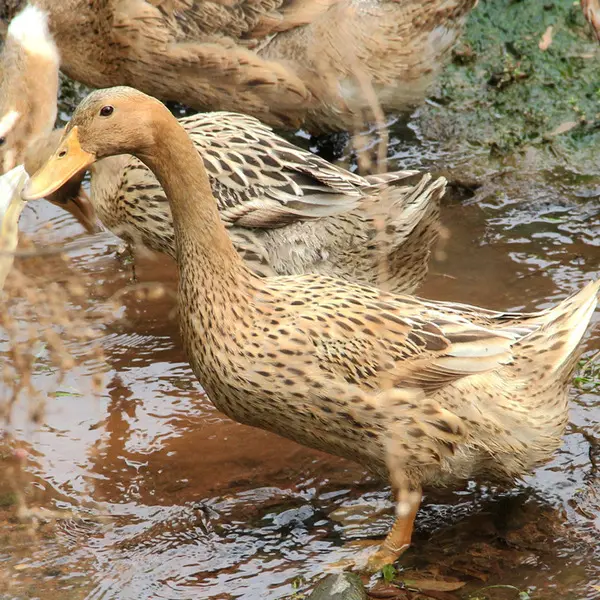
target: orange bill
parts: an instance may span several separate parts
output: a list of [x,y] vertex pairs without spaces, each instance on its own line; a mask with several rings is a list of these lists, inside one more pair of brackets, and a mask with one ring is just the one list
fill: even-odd
[[55,192],[72,178],[86,169],[95,162],[95,156],[83,150],[79,144],[77,127],[73,127],[66,137],[62,139],[58,148],[42,167],[30,178],[22,193],[22,199],[27,200],[34,200],[43,198]]

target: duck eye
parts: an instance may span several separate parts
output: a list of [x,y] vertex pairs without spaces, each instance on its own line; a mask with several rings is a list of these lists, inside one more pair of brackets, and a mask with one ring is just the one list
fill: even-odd
[[1,138],[0,136],[0,146],[4,145],[5,141],[6,143],[6,139],[3,135]]
[[112,114],[114,110],[113,106],[107,105],[108,106],[103,106],[100,110],[100,116],[104,117],[108,117]]

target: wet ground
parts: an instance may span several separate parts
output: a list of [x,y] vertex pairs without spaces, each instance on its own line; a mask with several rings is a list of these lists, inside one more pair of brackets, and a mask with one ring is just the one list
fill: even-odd
[[[34,381],[47,395],[45,425],[31,426],[25,401],[14,408],[13,445],[29,450],[23,474],[7,449],[4,462],[26,486],[28,506],[41,509],[39,527],[15,522],[10,489],[14,479],[4,477],[0,506],[5,521],[0,548],[0,598],[103,599],[285,598],[314,584],[327,564],[352,555],[351,540],[384,535],[394,514],[386,488],[353,464],[297,446],[273,435],[233,423],[213,409],[185,362],[172,313],[173,296],[143,301],[128,293],[121,312],[103,328],[101,341],[109,368],[101,395],[93,396],[91,378],[97,365],[84,363],[70,372],[56,394],[53,376],[40,361]],[[598,477],[600,395],[597,378],[573,388],[571,422],[562,449],[551,463],[508,491],[472,485],[461,491],[428,496],[418,519],[413,548],[402,559],[401,579],[443,577],[466,582],[466,586],[446,598],[501,598],[600,599],[600,481]],[[460,301],[501,309],[527,310],[546,307],[600,275],[600,179],[568,171],[526,172],[498,164],[474,183],[464,185],[462,158],[422,148],[420,164],[449,173],[462,182],[449,192],[442,211],[449,238],[437,252],[421,296]],[[93,277],[92,301],[99,304],[129,284],[130,267],[115,259],[116,238],[103,232],[72,253],[75,266]],[[26,209],[20,222],[29,235],[57,241],[86,239],[78,224],[49,204],[40,203]],[[175,266],[169,259],[139,257],[136,264],[140,281],[159,281],[174,291]],[[414,129],[397,129],[391,143],[392,165],[414,164],[420,134]],[[586,339],[588,357],[600,348],[599,330]]]

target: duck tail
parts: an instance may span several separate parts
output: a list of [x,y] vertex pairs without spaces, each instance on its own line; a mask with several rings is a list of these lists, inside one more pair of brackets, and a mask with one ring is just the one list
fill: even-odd
[[586,285],[582,290],[566,299],[553,308],[537,315],[532,315],[532,321],[537,321],[542,325],[529,334],[522,338],[514,348],[517,357],[521,354],[531,356],[533,351],[539,351],[548,374],[555,380],[569,377],[574,369],[581,354],[580,345],[582,339],[585,334],[598,303],[598,296],[600,289],[600,279]]
[[[397,203],[402,205],[401,209],[402,217],[397,216],[397,223],[401,219],[408,223],[409,230],[406,235],[413,232],[425,219],[436,223],[435,232],[435,238],[438,233],[437,221],[439,218],[441,200],[446,191],[447,180],[440,176],[433,180],[429,174],[426,174],[402,203]],[[425,241],[421,239],[421,244]]]
[[[395,248],[403,248],[409,238],[418,227],[425,223],[432,236],[437,238],[438,232],[438,223],[440,208],[440,201],[445,192],[447,182],[444,177],[439,177],[433,180],[430,174],[426,172],[416,184],[390,186],[379,195],[367,208],[375,222],[387,223],[387,227],[381,229],[376,238],[380,245],[385,246],[393,239],[393,247],[390,252]],[[429,250],[430,244],[423,239],[419,239],[418,243]],[[394,228],[391,237],[389,227]],[[411,247],[411,253],[416,250]],[[436,227],[429,227],[432,223]]]

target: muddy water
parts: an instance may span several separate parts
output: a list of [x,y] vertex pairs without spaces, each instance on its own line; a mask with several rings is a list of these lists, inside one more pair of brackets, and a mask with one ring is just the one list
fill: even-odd
[[[0,598],[102,599],[283,598],[312,585],[328,563],[352,556],[351,541],[385,534],[393,515],[387,489],[354,464],[297,446],[276,436],[230,422],[211,406],[184,360],[173,315],[174,300],[169,292],[161,299],[141,301],[132,294],[123,296],[123,309],[103,328],[101,340],[109,368],[101,396],[91,394],[92,367],[85,362],[70,373],[55,397],[47,397],[45,425],[35,428],[28,422],[25,402],[16,407],[13,445],[29,449],[23,480],[28,480],[27,502],[45,515],[36,530],[10,520],[15,511],[7,500],[1,508],[4,522],[0,551]],[[468,583],[457,598],[517,598],[519,590],[539,599],[600,599],[600,481],[597,467],[600,456],[600,390],[590,385],[572,391],[571,423],[562,448],[552,462],[510,490],[497,490],[472,484],[462,491],[428,496],[420,513],[413,547],[402,560],[405,570],[452,576]],[[571,172],[527,173],[499,167],[474,191],[448,194],[443,212],[449,238],[438,250],[421,295],[505,309],[537,309],[557,301],[600,274],[600,181]],[[77,267],[95,278],[90,292],[99,304],[129,284],[130,268],[115,257],[116,238],[103,232],[72,253]],[[62,240],[86,239],[78,225],[49,204],[40,203],[26,209],[21,221],[31,236]],[[135,262],[140,281],[161,281],[174,292],[175,267],[169,259],[143,256]],[[438,157],[421,163],[458,174],[461,170],[461,157]],[[402,142],[391,140],[396,165],[414,164],[414,157]],[[40,369],[35,382],[47,392],[54,392],[52,376]],[[588,356],[600,347],[600,330],[586,339]],[[477,589],[499,584],[516,588]],[[7,490],[12,481],[3,479],[0,483]]]

